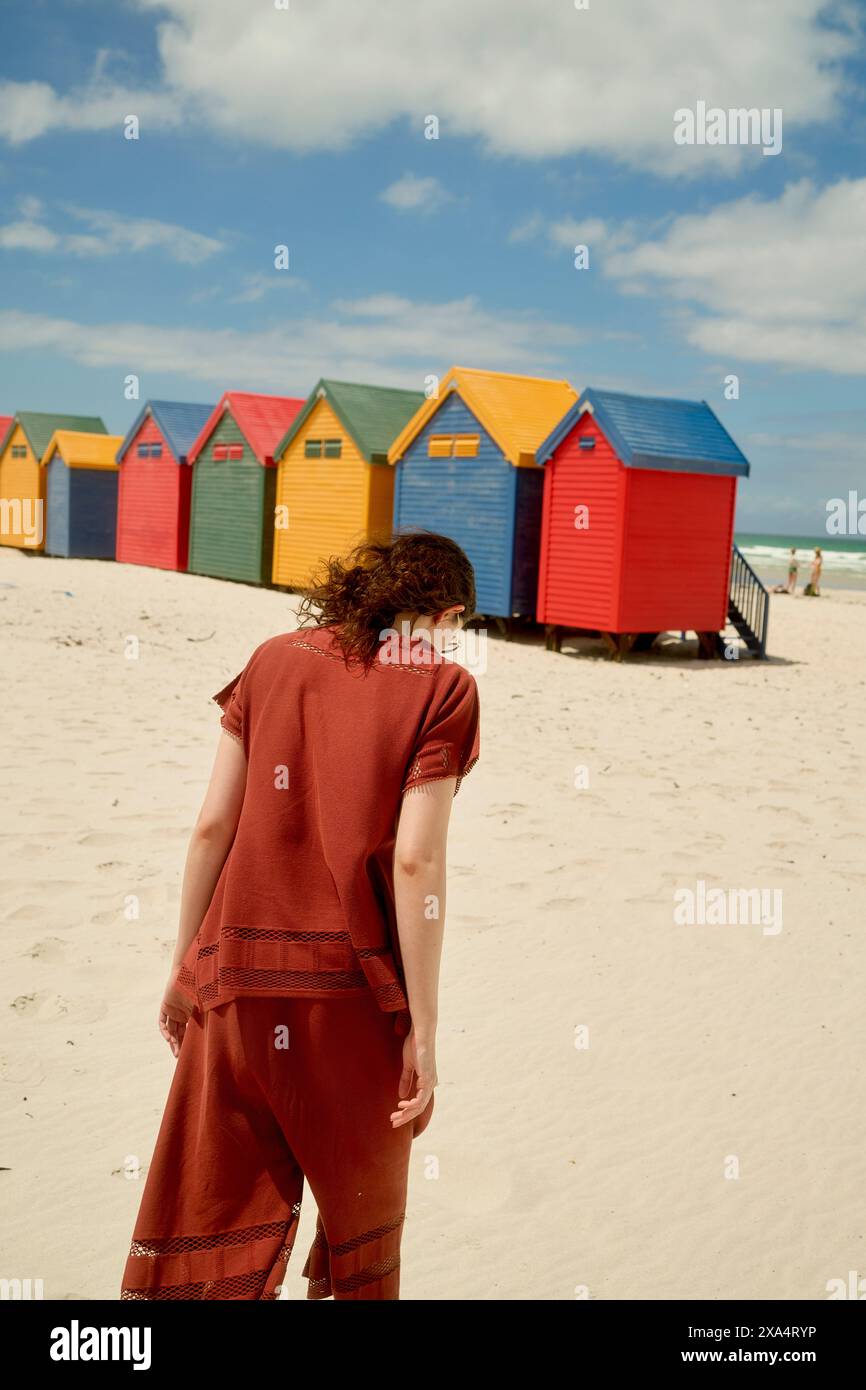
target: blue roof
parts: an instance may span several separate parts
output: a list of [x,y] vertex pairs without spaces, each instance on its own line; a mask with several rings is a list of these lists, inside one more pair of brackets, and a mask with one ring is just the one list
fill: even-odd
[[119,463],[147,415],[151,413],[178,462],[185,463],[188,453],[214,408],[213,404],[207,405],[173,401],[150,400],[144,405],[124,439],[115,458]]
[[539,463],[545,463],[584,413],[589,410],[623,464],[627,467],[725,475],[749,476],[750,464],[707,402],[645,396],[587,388],[535,454]]

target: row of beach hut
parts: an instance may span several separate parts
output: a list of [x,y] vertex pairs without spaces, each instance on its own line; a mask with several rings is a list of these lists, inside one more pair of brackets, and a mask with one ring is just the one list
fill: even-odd
[[[0,500],[5,506],[1,542],[55,554],[103,558],[292,589],[303,588],[322,557],[345,552],[359,540],[417,527],[447,533],[464,547],[476,571],[479,612],[498,620],[527,615],[547,625],[630,635],[677,629],[716,634],[727,622],[737,479],[749,473],[749,463],[707,403],[589,389],[578,392],[566,381],[454,367],[433,394],[321,379],[306,399],[229,391],[213,406],[152,399],[140,411],[124,438],[108,435],[101,418],[24,413],[0,421]],[[45,506],[44,535],[14,527],[14,500]]]

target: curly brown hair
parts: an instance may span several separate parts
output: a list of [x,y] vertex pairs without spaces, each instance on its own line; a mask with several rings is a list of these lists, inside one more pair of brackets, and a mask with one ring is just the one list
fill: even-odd
[[462,548],[449,537],[429,531],[417,530],[401,534],[386,542],[368,541],[361,543],[346,558],[328,557],[304,593],[299,610],[300,626],[333,627],[347,663],[353,660],[368,666],[372,662],[384,630],[391,625],[397,613],[406,610],[431,616],[455,605],[464,604],[463,620],[468,621],[475,613],[476,595],[474,569]]

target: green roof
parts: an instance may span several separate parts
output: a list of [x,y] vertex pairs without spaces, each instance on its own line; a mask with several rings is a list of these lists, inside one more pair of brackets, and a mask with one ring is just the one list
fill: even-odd
[[[40,461],[46,451],[55,430],[70,430],[91,433],[107,433],[106,426],[100,417],[96,417],[23,411],[16,414],[7,432],[7,439],[17,425],[21,426],[35,456]],[[1,443],[5,445],[5,438]]]
[[392,442],[426,399],[424,392],[321,379],[310,394],[303,408],[275,450],[274,458],[278,459],[298,432],[320,399],[326,399],[346,430],[354,439],[366,461],[386,463],[388,450]]

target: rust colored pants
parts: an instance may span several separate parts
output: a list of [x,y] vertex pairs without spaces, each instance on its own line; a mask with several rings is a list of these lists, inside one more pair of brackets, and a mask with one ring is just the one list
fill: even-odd
[[296,1237],[305,1176],[318,1208],[316,1235],[302,1272],[310,1299],[399,1299],[401,1237],[405,1213],[411,1143],[430,1121],[433,1099],[416,1123],[393,1128],[388,1115],[397,1108],[403,1041],[394,1031],[394,1017],[379,1010],[372,993],[331,999],[243,997],[189,1018],[145,1185],[122,1281],[121,1299],[275,1299]]

